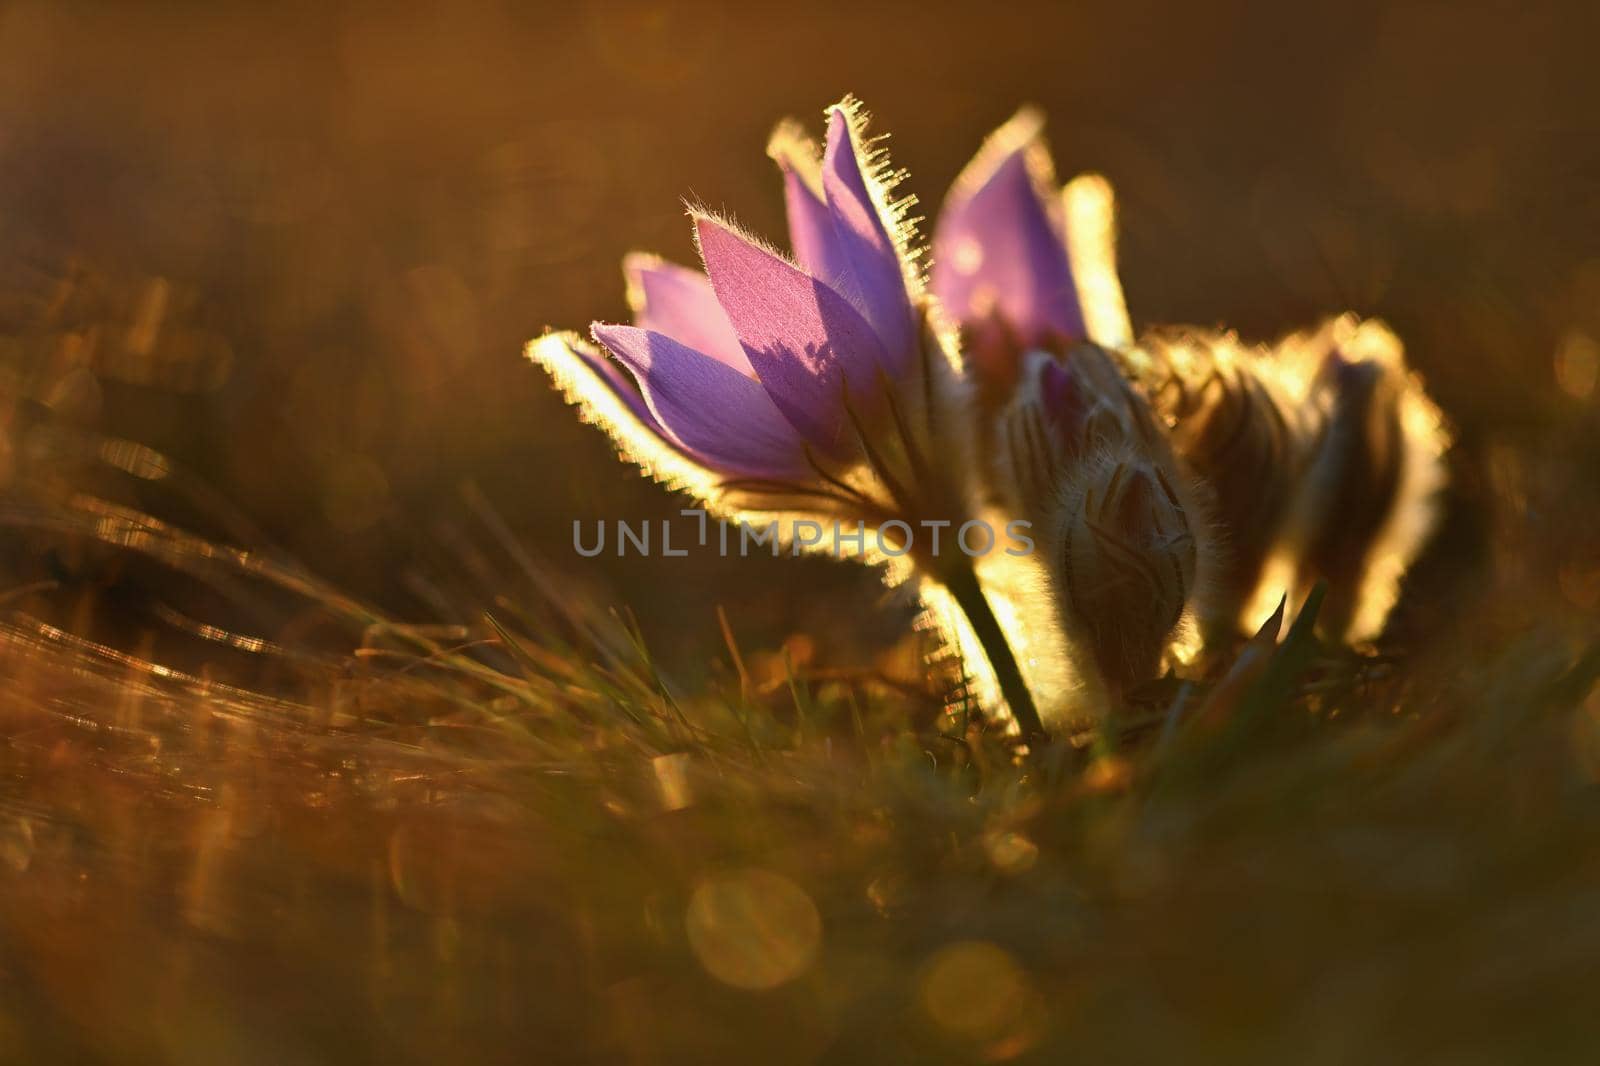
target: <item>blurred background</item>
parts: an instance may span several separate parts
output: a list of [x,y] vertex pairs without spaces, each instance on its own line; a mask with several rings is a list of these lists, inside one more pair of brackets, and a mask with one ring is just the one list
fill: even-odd
[[[570,522],[671,514],[680,504],[615,462],[600,433],[579,425],[520,348],[540,331],[626,317],[618,259],[634,248],[694,261],[680,198],[695,197],[778,239],[783,232],[780,186],[762,148],[774,121],[789,114],[810,121],[846,91],[864,99],[927,215],[989,130],[1025,101],[1044,107],[1060,173],[1102,170],[1121,196],[1123,279],[1136,323],[1226,324],[1262,342],[1344,309],[1389,319],[1460,433],[1463,501],[1417,582],[1448,582],[1476,569],[1487,548],[1469,501],[1499,447],[1524,447],[1563,427],[1559,453],[1578,465],[1595,459],[1594,395],[1600,329],[1600,105],[1592,70],[1598,23],[1592,5],[1341,4],[1323,12],[1265,4],[825,5],[716,7],[652,3],[90,4],[18,1],[0,7],[0,319],[6,429],[0,476],[20,480],[48,449],[36,437],[76,428],[148,445],[215,497],[206,507],[168,497],[175,478],[102,484],[100,490],[212,537],[294,556],[340,587],[409,618],[437,617],[464,485],[473,484],[520,538],[609,602],[634,608],[652,641],[690,662],[717,644],[713,604],[724,603],[760,641],[799,629],[825,633],[842,596],[882,641],[902,629],[905,607],[883,602],[873,576],[823,562],[575,559]],[[33,607],[90,626],[142,625],[150,592],[135,569],[8,538],[9,576],[92,592],[93,611],[69,595]],[[1592,557],[1564,582],[1592,607],[1600,586]],[[1587,539],[1558,515],[1552,524],[1581,554]]]
[[[1600,109],[1595,5],[1160,3],[681,5],[661,3],[0,3],[0,1062],[1061,1061],[1579,1062],[1592,1059],[1600,728],[1593,621],[1600,613]],[[691,196],[781,240],[783,198],[764,142],[781,116],[811,121],[847,91],[864,99],[926,217],[986,134],[1025,101],[1043,107],[1060,174],[1101,170],[1120,194],[1122,275],[1135,324],[1226,325],[1264,343],[1345,309],[1390,321],[1458,435],[1448,521],[1417,568],[1380,656],[1353,659],[1351,691],[1263,729],[1243,754],[1152,797],[1112,755],[1039,784],[942,729],[907,607],[866,571],[821,560],[577,558],[571,522],[672,516],[683,504],[621,464],[520,353],[534,335],[627,316],[618,261],[634,248],[694,261],[681,199]],[[343,592],[410,623],[479,623],[483,603],[533,603],[529,659],[477,670],[516,639],[419,669],[418,642],[352,648],[368,618]],[[327,582],[300,598],[238,580],[237,559],[195,574],[154,561],[166,542],[97,501],[137,508],[265,563],[296,559]],[[588,603],[633,612],[654,661],[602,640],[555,643]],[[284,654],[239,655],[207,623],[280,642]],[[719,605],[746,657],[724,649]]]

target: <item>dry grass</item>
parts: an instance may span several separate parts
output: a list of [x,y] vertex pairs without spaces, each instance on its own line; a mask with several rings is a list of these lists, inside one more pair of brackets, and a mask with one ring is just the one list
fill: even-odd
[[1591,842],[1600,823],[1600,648],[1591,622],[1507,599],[1419,652],[1378,658],[1321,648],[1300,632],[1245,684],[1164,687],[1104,736],[1060,742],[1021,763],[963,712],[888,676],[843,675],[750,649],[692,690],[672,682],[627,623],[564,592],[550,573],[530,568],[520,613],[509,595],[468,627],[398,627],[287,565],[234,554],[85,496],[6,514],[61,538],[111,543],[209,583],[249,582],[240,595],[295,595],[362,646],[351,658],[260,648],[263,695],[77,640],[18,611],[0,634],[0,946],[0,1056],[14,1062],[979,1061],[1582,1061],[1595,1035],[1587,981],[1600,946],[1600,863]]

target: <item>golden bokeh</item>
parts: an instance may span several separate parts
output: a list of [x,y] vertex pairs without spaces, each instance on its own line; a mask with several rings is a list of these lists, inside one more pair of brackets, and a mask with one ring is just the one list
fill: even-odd
[[988,1051],[984,1057],[991,1060],[1008,1058],[1023,1051],[1033,1042],[1039,1022],[1038,998],[1026,972],[1012,954],[988,940],[957,941],[940,949],[923,968],[918,993],[923,1010],[936,1027],[951,1037],[984,1045]]
[[734,987],[750,990],[772,989],[805,973],[817,956],[822,934],[820,914],[808,894],[791,880],[770,871],[752,868],[709,876],[700,882],[692,895],[685,918],[689,943],[701,965],[716,979]]
[[1597,381],[1600,377],[1600,343],[1584,332],[1573,330],[1564,335],[1556,352],[1554,362],[1555,379],[1562,391],[1573,398],[1582,401],[1588,400],[1593,396]]
[[1024,834],[1016,831],[1006,831],[989,834],[984,841],[991,861],[997,869],[1004,873],[1014,875],[1023,873],[1031,869],[1037,860],[1039,852],[1038,846]]

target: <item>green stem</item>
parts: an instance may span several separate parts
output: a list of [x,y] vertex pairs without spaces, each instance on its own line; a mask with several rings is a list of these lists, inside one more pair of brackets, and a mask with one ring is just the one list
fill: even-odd
[[972,568],[964,565],[943,575],[943,582],[957,604],[966,616],[998,682],[1003,696],[1020,728],[1024,740],[1032,743],[1048,739],[1030,692],[1023,678],[1010,646]]

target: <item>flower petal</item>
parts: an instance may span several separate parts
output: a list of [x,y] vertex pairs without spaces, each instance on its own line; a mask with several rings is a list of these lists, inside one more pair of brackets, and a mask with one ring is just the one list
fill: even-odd
[[660,423],[648,407],[641,392],[629,381],[616,364],[599,353],[576,343],[576,339],[549,334],[544,340],[553,343],[562,343],[569,356],[575,356],[588,371],[622,404],[626,411],[653,432],[664,438],[662,443],[673,446]]
[[1085,173],[1073,178],[1062,191],[1061,200],[1071,270],[1088,339],[1106,348],[1125,348],[1133,342],[1133,332],[1117,269],[1116,250],[1115,196],[1110,184],[1101,174]]
[[613,352],[634,375],[656,420],[686,449],[729,472],[758,476],[781,477],[803,473],[805,466],[799,438],[758,382],[664,334],[632,326],[596,324],[591,328],[595,338]]
[[1059,205],[1049,187],[1054,185],[1049,160],[1039,136],[1040,119],[1025,111],[994,133],[955,183],[937,222],[930,287],[948,311],[962,322],[997,308],[1026,343],[1036,343],[1053,336],[1076,342],[1086,335],[1080,300],[1068,256]]
[[700,351],[748,376],[753,376],[754,372],[706,277],[700,273],[648,254],[634,253],[624,258],[624,271],[628,285],[628,295],[636,326],[664,334],[690,348]]
[[615,363],[579,336],[568,332],[550,332],[527,345],[527,356],[548,372],[569,403],[576,405],[583,420],[605,428],[623,457],[638,464],[645,472],[669,485],[685,488],[706,499],[715,494],[721,475],[703,465],[669,437],[646,405],[639,391]]
[[822,184],[849,275],[825,279],[851,298],[875,329],[894,364],[890,372],[900,372],[912,359],[915,345],[915,328],[899,249],[869,191],[848,114],[843,104],[831,108],[822,171]]
[[820,165],[815,146],[796,125],[786,122],[779,125],[769,142],[768,153],[778,164],[784,175],[786,209],[792,247],[796,260],[808,273],[831,283],[848,273],[847,261],[823,193]]
[[695,217],[699,245],[716,295],[771,398],[806,439],[831,455],[842,456],[850,451],[842,403],[847,385],[851,396],[868,407],[879,389],[887,358],[875,331],[846,298],[821,281],[707,216]]

